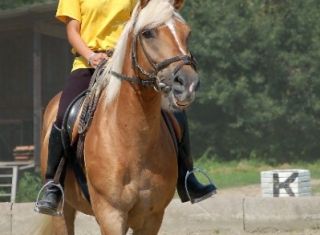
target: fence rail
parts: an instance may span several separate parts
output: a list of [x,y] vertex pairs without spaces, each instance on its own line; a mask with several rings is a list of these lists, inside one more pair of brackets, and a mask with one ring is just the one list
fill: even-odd
[[21,162],[0,162],[0,198],[7,198],[11,203],[15,203],[16,198],[18,179],[19,170],[23,170],[28,169],[34,167],[34,162],[32,161],[25,161]]

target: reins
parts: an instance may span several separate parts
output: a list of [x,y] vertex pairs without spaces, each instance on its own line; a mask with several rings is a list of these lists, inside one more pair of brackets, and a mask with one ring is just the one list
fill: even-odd
[[[142,41],[141,36],[142,30],[137,33],[138,34],[134,37],[131,49],[132,68],[135,72],[136,76],[130,77],[114,71],[111,71],[111,74],[118,78],[118,79],[127,81],[133,84],[141,85],[147,87],[153,87],[157,91],[163,91],[167,92],[171,90],[171,87],[160,81],[158,77],[158,73],[172,64],[181,61],[180,65],[177,65],[173,72],[173,76],[175,77],[182,67],[186,65],[190,65],[193,69],[197,70],[197,64],[192,54],[188,55],[178,55],[174,57],[165,60],[158,63],[154,61],[148,53]],[[138,42],[142,49],[145,56],[150,64],[153,68],[152,72],[147,71],[139,64],[137,56]],[[140,78],[139,73],[143,75],[146,78]]]

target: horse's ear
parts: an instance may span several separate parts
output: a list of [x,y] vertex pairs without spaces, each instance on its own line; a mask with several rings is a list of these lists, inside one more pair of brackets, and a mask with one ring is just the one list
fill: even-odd
[[150,0],[140,0],[140,4],[141,8],[143,8],[147,5]]
[[184,0],[174,0],[174,5],[175,9],[179,10],[183,7],[184,3]]

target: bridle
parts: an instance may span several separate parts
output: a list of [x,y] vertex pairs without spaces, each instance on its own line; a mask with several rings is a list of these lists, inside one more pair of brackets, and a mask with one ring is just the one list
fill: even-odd
[[[132,42],[131,50],[132,68],[134,69],[136,77],[131,77],[118,73],[114,71],[111,71],[112,75],[113,75],[119,79],[127,81],[134,84],[137,84],[148,87],[153,87],[157,91],[163,91],[167,92],[171,90],[171,86],[169,86],[161,81],[158,77],[158,73],[169,66],[173,63],[181,61],[175,68],[173,72],[173,77],[175,77],[182,67],[186,65],[190,65],[195,71],[197,65],[196,61],[191,53],[188,55],[178,55],[171,58],[166,59],[158,63],[154,61],[148,53],[142,41],[142,34],[143,30],[140,30],[133,39],[133,44]],[[142,49],[145,56],[150,64],[153,68],[152,72],[147,71],[139,64],[137,56],[137,50],[139,44]],[[140,74],[142,74],[144,78],[141,78]]]

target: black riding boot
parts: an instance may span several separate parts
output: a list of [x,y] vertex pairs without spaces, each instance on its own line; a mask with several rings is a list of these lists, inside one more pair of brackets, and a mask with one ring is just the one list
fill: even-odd
[[[63,148],[61,136],[61,130],[54,124],[52,127],[51,133],[49,138],[48,149],[48,155],[47,170],[45,176],[46,182],[53,181],[55,174],[62,157],[63,153]],[[37,202],[36,209],[37,212],[50,215],[57,215],[57,212],[61,198],[62,194],[60,189],[56,186],[50,183],[45,189],[42,199]]]
[[182,133],[183,133],[181,141],[178,145],[178,170],[177,191],[179,196],[182,202],[187,202],[191,199],[191,203],[195,203],[203,200],[207,198],[216,193],[216,186],[210,183],[211,184],[204,185],[199,182],[196,177],[192,172],[187,179],[187,188],[189,193],[190,199],[188,196],[185,185],[185,179],[187,172],[193,171],[193,161],[191,156],[190,143],[189,133],[188,126],[187,117],[185,112],[175,112],[174,114],[178,121],[182,129]]

